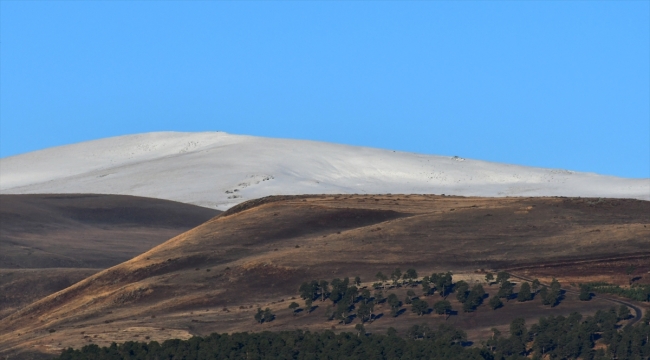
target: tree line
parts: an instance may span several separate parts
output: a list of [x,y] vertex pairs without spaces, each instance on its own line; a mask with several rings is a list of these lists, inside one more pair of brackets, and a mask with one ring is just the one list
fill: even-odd
[[588,294],[592,292],[608,293],[623,297],[637,301],[650,302],[650,285],[634,284],[627,288],[622,288],[618,285],[614,285],[602,282],[591,282],[593,283],[580,284],[581,294]]
[[263,360],[288,359],[380,359],[480,359],[484,360],[541,359],[648,359],[650,355],[650,315],[646,314],[641,322],[633,326],[621,326],[620,322],[631,315],[622,308],[598,312],[593,316],[584,317],[578,313],[573,313],[568,316],[541,317],[538,322],[528,327],[522,317],[511,321],[508,337],[504,336],[495,328],[489,340],[473,345],[467,338],[466,333],[445,323],[432,330],[426,324],[413,326],[401,335],[393,328],[389,328],[386,334],[368,334],[362,328],[357,328],[357,332],[342,332],[337,334],[331,331],[313,332],[299,330],[293,331],[221,334],[215,334],[205,337],[193,337],[187,340],[167,340],[161,344],[155,341],[147,342],[128,342],[102,347],[92,344],[77,350],[69,348],[54,360],[115,360],[236,359]]
[[[329,300],[325,312],[328,320],[338,320],[344,323],[349,323],[352,319],[357,318],[363,323],[374,320],[374,311],[377,304],[385,303],[390,307],[392,316],[398,316],[404,311],[403,304],[410,305],[412,311],[418,315],[422,315],[432,312],[448,316],[452,311],[451,303],[445,298],[455,290],[451,272],[436,273],[419,280],[416,269],[409,269],[402,273],[400,269],[395,269],[388,277],[381,272],[377,273],[376,277],[378,281],[372,285],[373,293],[366,287],[361,288],[361,280],[358,276],[352,281],[347,277],[343,279],[336,278],[329,282],[325,280],[312,280],[301,284],[298,290],[300,298],[304,300],[305,305],[304,312],[309,313],[315,308],[314,301],[325,302]],[[467,287],[467,297],[473,305],[469,307],[475,309],[481,302],[473,299],[486,295],[481,285],[470,290]],[[391,288],[405,286],[409,288],[405,298],[401,299],[394,293],[383,295],[387,287]],[[424,298],[436,292],[444,299],[437,302],[431,307]],[[296,313],[303,310],[298,303],[293,302],[288,306]],[[421,285],[422,293],[419,297],[413,289]],[[460,291],[465,291],[462,286]]]
[[[346,324],[357,318],[363,323],[375,320],[375,305],[386,303],[390,308],[390,314],[395,317],[406,311],[403,305],[410,305],[411,311],[421,316],[432,312],[448,318],[455,311],[446,297],[455,292],[457,300],[462,304],[462,312],[474,312],[489,296],[481,284],[471,285],[463,280],[454,282],[452,272],[434,273],[419,279],[416,269],[408,269],[403,273],[399,268],[386,275],[380,271],[376,275],[377,281],[372,284],[373,293],[366,287],[361,287],[361,279],[357,276],[353,280],[336,278],[329,282],[325,280],[314,280],[303,282],[298,289],[299,296],[304,300],[304,309],[296,302],[291,302],[289,307],[295,315],[303,311],[310,314],[316,307],[314,301],[326,302],[325,314],[328,320],[337,320]],[[499,284],[498,293],[488,301],[489,307],[495,310],[503,306],[502,298],[507,302],[514,298],[520,302],[530,301],[539,296],[543,305],[556,306],[561,302],[563,295],[560,284],[555,278],[548,287],[544,286],[536,279],[530,284],[524,281],[520,286],[518,293],[514,294],[515,284],[509,281],[510,273],[500,272],[495,275],[491,273],[486,274],[485,280],[488,285]],[[384,291],[399,287],[407,287],[406,297],[401,299],[394,292],[384,296]],[[264,312],[259,308],[255,319],[262,324],[263,313],[272,315],[268,308]],[[425,299],[437,293],[442,299],[431,304]],[[415,291],[418,287],[422,290],[418,295]]]

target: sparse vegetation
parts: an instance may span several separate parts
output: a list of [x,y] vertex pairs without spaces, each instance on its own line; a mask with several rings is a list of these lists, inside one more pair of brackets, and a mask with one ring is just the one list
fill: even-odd
[[485,276],[485,280],[488,285],[492,284],[491,283],[494,279],[494,278],[493,274],[488,272]]
[[[389,293],[385,299],[382,289],[385,287],[383,282],[388,279],[382,272],[378,272],[376,277],[380,282],[373,284],[375,291],[372,297],[370,290],[362,286],[360,277],[355,277],[354,285],[350,285],[349,278],[340,279],[336,278],[329,283],[324,280],[314,280],[303,282],[298,289],[299,296],[305,300],[305,309],[308,314],[312,306],[312,301],[319,299],[323,301],[330,300],[331,304],[326,307],[326,316],[328,320],[337,320],[344,324],[351,322],[356,317],[362,323],[375,320],[373,313],[376,304],[385,303],[389,306],[391,316],[396,317],[403,313],[403,305],[410,305],[411,311],[420,316],[430,313],[432,310],[447,317],[452,313],[450,302],[445,300],[436,302],[433,309],[429,308],[429,303],[418,297],[413,287],[422,286],[423,296],[429,295],[436,289],[441,297],[446,298],[449,293],[456,292],[457,298],[463,305],[463,311],[471,312],[481,305],[486,295],[482,285],[477,284],[470,291],[469,286],[465,281],[460,281],[454,284],[451,273],[435,273],[430,276],[425,276],[422,281],[418,281],[416,269],[410,268],[404,273],[398,268],[391,273],[392,288],[399,288],[404,284],[410,284],[405,296],[401,302],[396,293]],[[297,310],[297,306],[293,305],[294,314]]]
[[299,308],[299,304],[295,302],[291,302],[288,308],[292,310],[295,317],[297,311]]
[[275,320],[275,316],[268,307],[264,310],[262,310],[259,307],[254,317],[257,322],[261,324],[265,322],[269,322]]
[[619,286],[601,282],[596,283],[590,283],[582,284],[586,292],[587,291],[599,293],[608,293],[627,298],[632,300],[639,301],[650,302],[650,285],[643,285],[635,284],[627,288],[623,288]]

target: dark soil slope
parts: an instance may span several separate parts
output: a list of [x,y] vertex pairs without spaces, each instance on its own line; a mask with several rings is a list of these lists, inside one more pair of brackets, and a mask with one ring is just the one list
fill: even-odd
[[106,268],[127,260],[153,247],[218,215],[219,211],[171,201],[122,195],[63,195],[0,195],[0,268]]
[[159,244],[204,222],[217,215],[220,211],[171,201],[131,196],[78,194],[80,195],[0,195],[0,318],[28,304],[71,285],[103,269],[116,265],[144,252]]

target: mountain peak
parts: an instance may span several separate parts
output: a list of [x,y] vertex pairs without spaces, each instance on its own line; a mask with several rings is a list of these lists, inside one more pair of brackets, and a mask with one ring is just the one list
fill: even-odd
[[155,132],[115,137],[56,147],[1,159],[0,193],[103,193],[133,195],[160,198],[225,210],[244,201],[270,195],[370,193],[407,193],[502,197],[507,196],[548,196],[632,198],[650,200],[650,179],[629,179],[586,173],[496,163],[446,156],[427,155],[312,141],[268,138],[229,134],[222,132]]

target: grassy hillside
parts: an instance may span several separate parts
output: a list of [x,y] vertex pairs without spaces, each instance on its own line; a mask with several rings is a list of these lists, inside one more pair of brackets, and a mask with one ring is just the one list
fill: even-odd
[[[274,197],[243,204],[124,263],[101,272],[44,299],[0,321],[0,348],[19,350],[32,346],[40,351],[55,352],[62,347],[82,345],[90,341],[102,344],[146,337],[159,340],[230,331],[314,329],[350,330],[355,326],[328,322],[321,307],[308,316],[294,317],[287,308],[302,281],[360,276],[366,286],[371,284],[377,271],[389,272],[396,268],[415,268],[422,274],[447,270],[470,281],[479,281],[483,274],[476,274],[477,270],[540,266],[552,263],[602,259],[650,256],[650,203],[640,200],[557,198],[474,198],[420,195],[345,195],[341,196],[318,196]],[[485,307],[466,315],[462,313],[452,320],[461,328],[485,335],[493,325],[506,326],[516,315],[534,319],[547,314],[565,314],[578,310],[588,314],[612,305],[595,301],[585,303],[570,295],[558,307],[550,308],[536,301],[505,306],[498,315]],[[410,312],[400,319],[387,316],[371,324],[378,329],[409,326],[424,319]],[[277,320],[257,326],[253,316],[258,306],[269,307],[278,314]],[[429,314],[425,320],[434,323],[446,320]],[[487,287],[488,294],[497,290]]]

